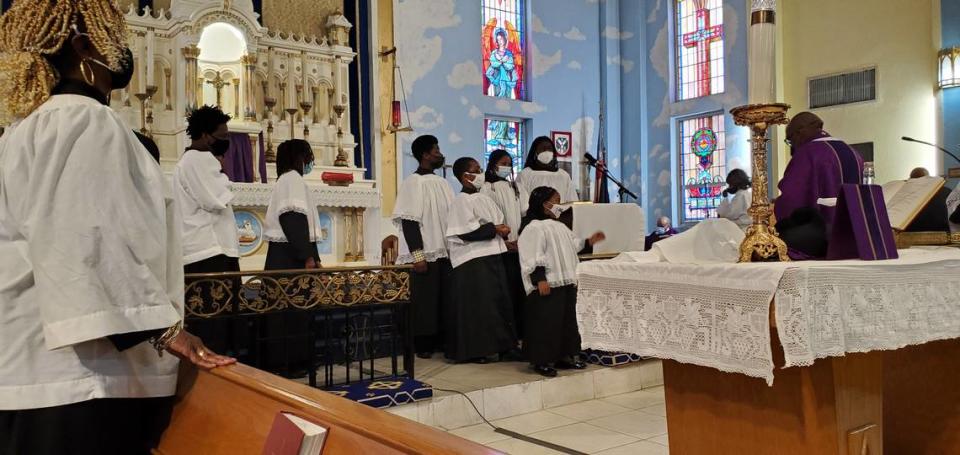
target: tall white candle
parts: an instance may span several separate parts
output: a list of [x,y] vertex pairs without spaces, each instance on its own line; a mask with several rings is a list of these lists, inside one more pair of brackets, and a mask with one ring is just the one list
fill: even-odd
[[776,97],[775,72],[775,42],[776,26],[774,21],[775,7],[775,0],[752,0],[751,23],[748,34],[748,103],[753,104],[765,104],[775,102]]
[[155,33],[153,29],[148,29],[146,36],[146,86],[155,86],[155,66],[154,58],[155,52]]
[[288,109],[294,109],[298,108],[298,105],[296,89],[295,62],[293,55],[291,54],[287,62],[287,76],[286,99],[285,107]]
[[301,52],[301,70],[302,84],[303,96],[305,100],[308,99],[307,95],[310,91],[309,87],[309,83],[307,67],[307,57],[306,52]]
[[275,84],[274,69],[274,55],[273,48],[267,48],[267,93],[264,95],[269,98],[276,98],[273,94]]

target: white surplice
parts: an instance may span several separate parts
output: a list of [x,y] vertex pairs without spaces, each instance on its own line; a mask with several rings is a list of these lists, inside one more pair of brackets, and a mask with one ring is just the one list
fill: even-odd
[[291,170],[282,174],[275,183],[264,221],[264,239],[271,242],[288,243],[280,222],[280,215],[290,212],[294,212],[306,215],[311,242],[318,242],[322,237],[318,224],[318,216],[317,205],[306,182],[298,172]]
[[182,319],[184,297],[179,212],[161,169],[114,111],[90,98],[77,95],[54,95],[26,118],[10,126],[0,141],[0,360],[0,410],[30,409],[70,404],[93,399],[170,396],[175,392],[178,360],[170,354],[160,358],[147,342],[119,353],[106,336],[170,327]]
[[515,241],[519,238],[519,230],[521,222],[521,199],[519,193],[519,189],[515,190],[513,185],[508,181],[504,180],[485,184],[481,189],[481,193],[490,197],[496,204],[502,212],[505,224],[510,227],[511,231],[506,240]]
[[476,258],[506,253],[506,247],[502,238],[498,235],[491,239],[478,241],[464,241],[458,236],[473,232],[489,222],[495,225],[504,224],[504,217],[499,208],[491,198],[485,194],[479,193],[469,194],[460,192],[454,200],[449,212],[447,226],[447,243],[449,247],[449,257],[453,268]]
[[577,283],[578,252],[583,248],[584,240],[576,238],[571,230],[562,223],[556,220],[532,220],[520,235],[518,246],[523,284],[528,295],[536,289],[536,284],[531,282],[530,274],[538,267],[544,267],[547,281],[551,287],[559,287]]
[[561,204],[578,201],[579,199],[574,184],[570,175],[562,169],[555,171],[545,171],[537,170],[527,167],[522,170],[518,176],[516,181],[521,193],[521,207],[522,213],[526,214],[530,193],[538,187],[546,186],[554,189],[560,194]]
[[399,236],[399,253],[396,264],[413,263],[413,257],[405,239],[401,223],[403,219],[419,223],[423,246],[423,251],[427,261],[432,262],[449,256],[445,240],[449,208],[454,198],[451,188],[444,178],[431,174],[424,175],[414,174],[404,180],[399,190],[393,213],[392,219],[398,230]]
[[180,209],[182,222],[183,260],[185,264],[190,264],[219,255],[239,258],[239,244],[234,213],[230,203],[234,196],[230,188],[229,178],[221,171],[221,163],[209,152],[193,150],[187,150],[181,158],[173,172],[173,188],[175,199]]
[[749,214],[748,211],[752,202],[752,190],[747,189],[737,191],[732,197],[724,197],[717,209],[717,214],[720,218],[724,218],[734,222],[744,230],[752,224],[752,219]]

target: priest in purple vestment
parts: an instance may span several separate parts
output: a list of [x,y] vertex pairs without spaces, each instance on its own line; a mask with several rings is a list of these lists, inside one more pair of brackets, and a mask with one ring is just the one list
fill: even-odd
[[791,159],[778,186],[781,194],[775,201],[774,209],[777,220],[776,228],[790,249],[790,256],[795,259],[823,258],[826,254],[827,236],[834,217],[835,207],[821,204],[824,200],[837,198],[842,184],[858,184],[862,182],[863,160],[859,153],[844,142],[829,135],[823,128],[823,121],[813,113],[803,112],[792,118],[786,130],[786,142],[791,148]]

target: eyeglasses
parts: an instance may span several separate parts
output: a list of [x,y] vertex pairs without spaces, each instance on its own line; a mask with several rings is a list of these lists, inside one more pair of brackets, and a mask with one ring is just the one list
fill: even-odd
[[792,142],[788,139],[785,138],[783,141],[786,145],[792,147]]

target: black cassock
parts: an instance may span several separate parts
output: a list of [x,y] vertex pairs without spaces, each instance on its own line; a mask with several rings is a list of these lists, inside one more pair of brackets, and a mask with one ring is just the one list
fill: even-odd
[[536,289],[526,297],[524,312],[524,336],[523,351],[529,362],[535,365],[548,365],[560,360],[580,354],[581,340],[576,319],[576,304],[577,288],[574,284],[552,288],[548,296],[541,296]]

